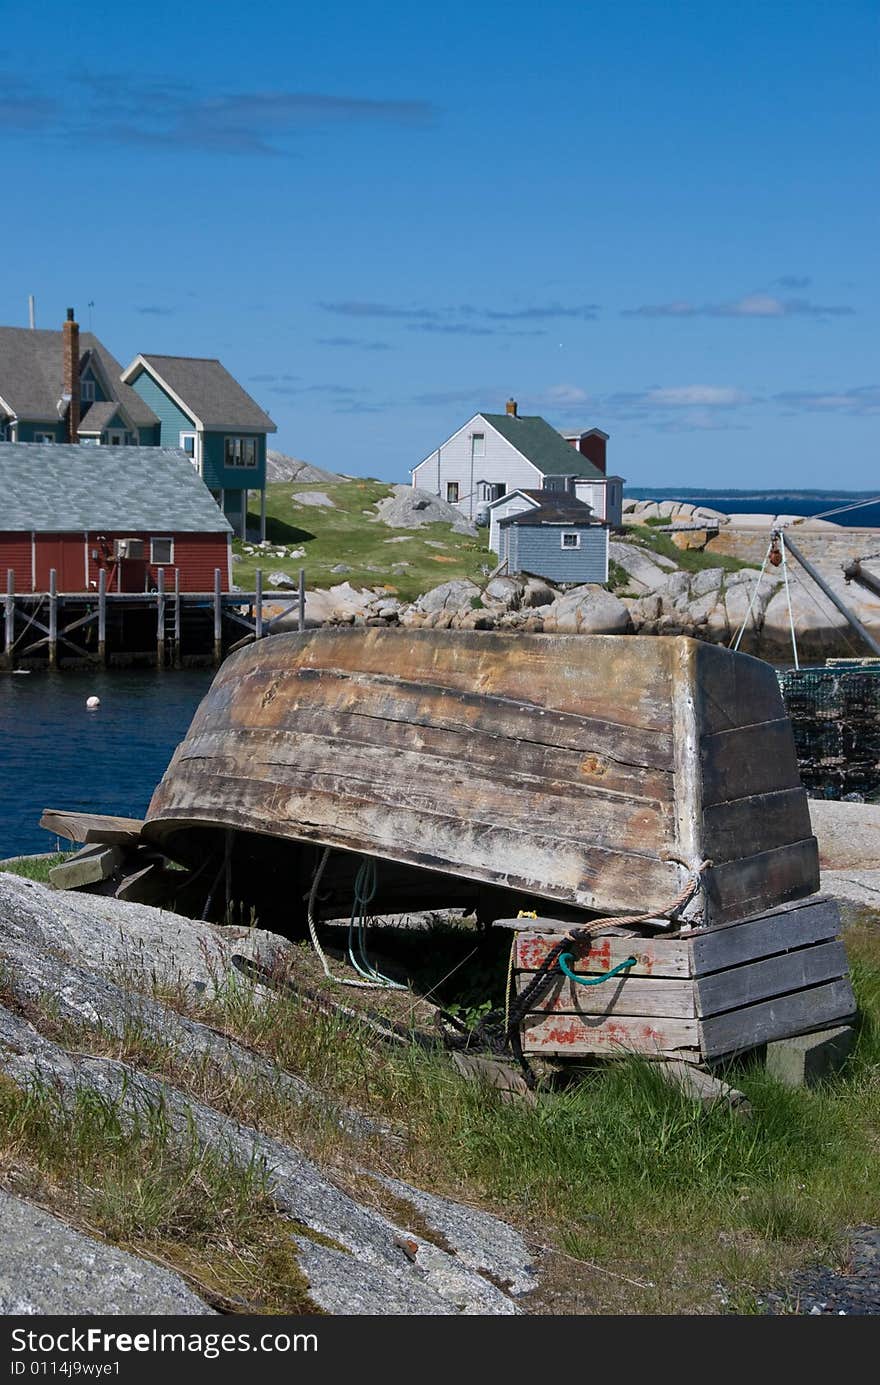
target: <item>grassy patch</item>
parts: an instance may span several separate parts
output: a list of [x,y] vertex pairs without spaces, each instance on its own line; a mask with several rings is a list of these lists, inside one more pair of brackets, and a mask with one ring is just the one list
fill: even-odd
[[[267,488],[267,540],[288,550],[283,557],[272,550],[244,551],[248,546],[235,539],[233,547],[240,560],[235,563],[234,579],[239,588],[252,590],[256,567],[263,568],[265,590],[270,591],[266,581],[270,572],[286,572],[295,584],[299,569],[304,567],[308,586],[324,588],[346,581],[359,588],[383,586],[407,602],[438,583],[463,576],[481,580],[497,561],[487,547],[488,530],[481,530],[477,538],[454,532],[449,524],[432,524],[416,530],[398,530],[373,521],[375,503],[391,493],[391,485],[368,478],[299,487],[290,482],[270,484]],[[333,501],[333,507],[301,505],[291,499],[295,491],[323,492]],[[247,526],[254,532],[259,528],[259,516],[250,513]],[[289,549],[305,549],[304,557],[289,557]],[[352,570],[336,574],[331,569],[342,563]]]
[[668,534],[656,532],[656,524],[649,521],[644,524],[628,526],[628,533],[642,546],[657,554],[673,560],[682,571],[696,572],[712,568],[732,572],[748,568],[754,569],[760,566],[728,555],[693,549],[680,550],[673,542]]
[[48,884],[49,871],[73,854],[64,852],[45,857],[36,856],[32,857],[23,857],[18,860],[0,864],[0,870],[41,883]]
[[876,940],[852,942],[854,976],[864,1017],[857,1052],[843,1076],[818,1091],[791,1091],[772,1081],[756,1064],[738,1064],[728,1075],[750,1098],[753,1113],[747,1120],[723,1108],[706,1111],[664,1082],[652,1065],[635,1060],[598,1065],[567,1089],[546,1093],[536,1107],[506,1103],[495,1091],[460,1080],[443,1053],[384,1048],[367,1033],[335,1017],[317,1015],[294,998],[277,993],[264,1005],[252,1005],[244,994],[215,1003],[214,1018],[289,1069],[396,1125],[408,1138],[394,1159],[395,1173],[425,1187],[488,1207],[513,1220],[560,1255],[564,1266],[553,1311],[713,1312],[727,1305],[744,1312],[762,1289],[813,1257],[832,1255],[843,1226],[880,1220],[880,1177],[875,1156],[880,1123],[880,957]]
[[[190,993],[166,997],[329,1095],[360,1108],[400,1135],[391,1146],[383,1136],[354,1144],[331,1121],[285,1099],[268,1083],[239,1080],[207,1064],[188,1062],[133,1029],[123,1037],[78,1034],[78,1045],[132,1061],[247,1123],[288,1140],[330,1168],[336,1181],[361,1196],[356,1166],[389,1170],[414,1184],[490,1210],[520,1226],[534,1243],[549,1247],[536,1312],[744,1313],[758,1310],[760,1293],[812,1259],[836,1255],[844,1226],[880,1222],[880,935],[874,915],[846,936],[862,1019],[855,1054],[843,1074],[816,1090],[790,1090],[773,1081],[755,1061],[738,1062],[725,1074],[751,1100],[751,1116],[703,1108],[663,1081],[654,1065],[636,1059],[585,1066],[577,1083],[543,1093],[535,1106],[506,1102],[496,1090],[460,1079],[444,1051],[382,1045],[369,1030],[284,989],[260,993],[238,975],[216,997],[199,1004]],[[0,1162],[32,1177],[40,1196],[125,1244],[154,1251],[227,1295],[279,1311],[299,1293],[284,1227],[254,1171],[240,1171],[231,1187],[228,1169],[191,1148],[169,1147],[158,1116],[131,1141],[100,1103],[65,1117],[46,1093],[30,1098],[0,1090]],[[401,936],[393,957],[400,969],[465,1015],[503,993],[508,941],[462,927]],[[411,994],[345,993],[326,987],[338,1001],[383,1009],[401,1022],[423,1023]],[[320,990],[306,948],[292,975]],[[392,940],[377,933],[370,950],[383,967]],[[224,1244],[236,1247],[232,1270],[217,1249]],[[377,1189],[374,1195],[391,1215],[404,1215]],[[262,1274],[283,1287],[262,1289]]]
[[193,1138],[174,1135],[160,1104],[133,1120],[93,1090],[83,1089],[67,1110],[52,1087],[37,1087],[24,1091],[0,1077],[0,1178],[11,1191],[33,1200],[83,1230],[183,1273],[212,1301],[260,1312],[295,1313],[313,1311],[291,1240],[292,1224],[278,1215],[268,1193],[263,1169],[235,1164],[217,1152],[205,1152]]

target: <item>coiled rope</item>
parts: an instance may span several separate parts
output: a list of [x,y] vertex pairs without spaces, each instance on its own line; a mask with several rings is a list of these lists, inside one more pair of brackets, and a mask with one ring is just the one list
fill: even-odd
[[325,977],[336,984],[362,989],[408,989],[402,985],[383,975],[371,965],[365,951],[365,926],[366,908],[375,895],[377,886],[377,869],[375,863],[368,859],[362,860],[355,879],[354,896],[348,939],[348,957],[362,979],[358,980],[333,976],[318,937],[314,909],[320,882],[331,853],[331,847],[326,847],[314,874],[308,898],[307,919],[312,946],[321,963]]

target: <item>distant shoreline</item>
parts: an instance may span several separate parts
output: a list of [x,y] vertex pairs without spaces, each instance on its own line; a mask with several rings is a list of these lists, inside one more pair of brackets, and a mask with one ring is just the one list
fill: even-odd
[[[625,498],[641,500],[677,500],[694,503],[725,513],[756,514],[794,514],[809,517],[855,502],[872,499],[878,492],[872,491],[770,489],[766,490],[725,488],[663,487],[643,487],[635,485],[625,487]],[[880,501],[833,517],[833,522],[845,528],[867,528],[880,529]]]

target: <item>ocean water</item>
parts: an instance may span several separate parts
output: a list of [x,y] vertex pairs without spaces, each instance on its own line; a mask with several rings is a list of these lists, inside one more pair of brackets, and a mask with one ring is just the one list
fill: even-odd
[[[142,817],[154,789],[214,675],[209,669],[157,673],[151,670],[91,671],[0,675],[0,857],[55,849],[56,839],[37,825],[45,807]],[[102,701],[96,712],[85,709],[88,696],[97,695]]]
[[874,492],[791,490],[718,490],[687,488],[652,488],[626,485],[625,498],[660,500],[679,500],[717,510],[723,513],[816,515],[860,501],[871,500],[875,502],[833,517],[833,522],[846,527],[880,527],[880,487]]

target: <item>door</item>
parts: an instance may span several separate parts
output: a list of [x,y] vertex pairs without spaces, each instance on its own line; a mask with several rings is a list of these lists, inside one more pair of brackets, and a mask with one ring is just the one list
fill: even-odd
[[48,592],[51,569],[55,568],[57,589],[61,592],[82,592],[85,588],[85,540],[82,534],[71,533],[67,534],[37,534],[35,540],[35,590]]

